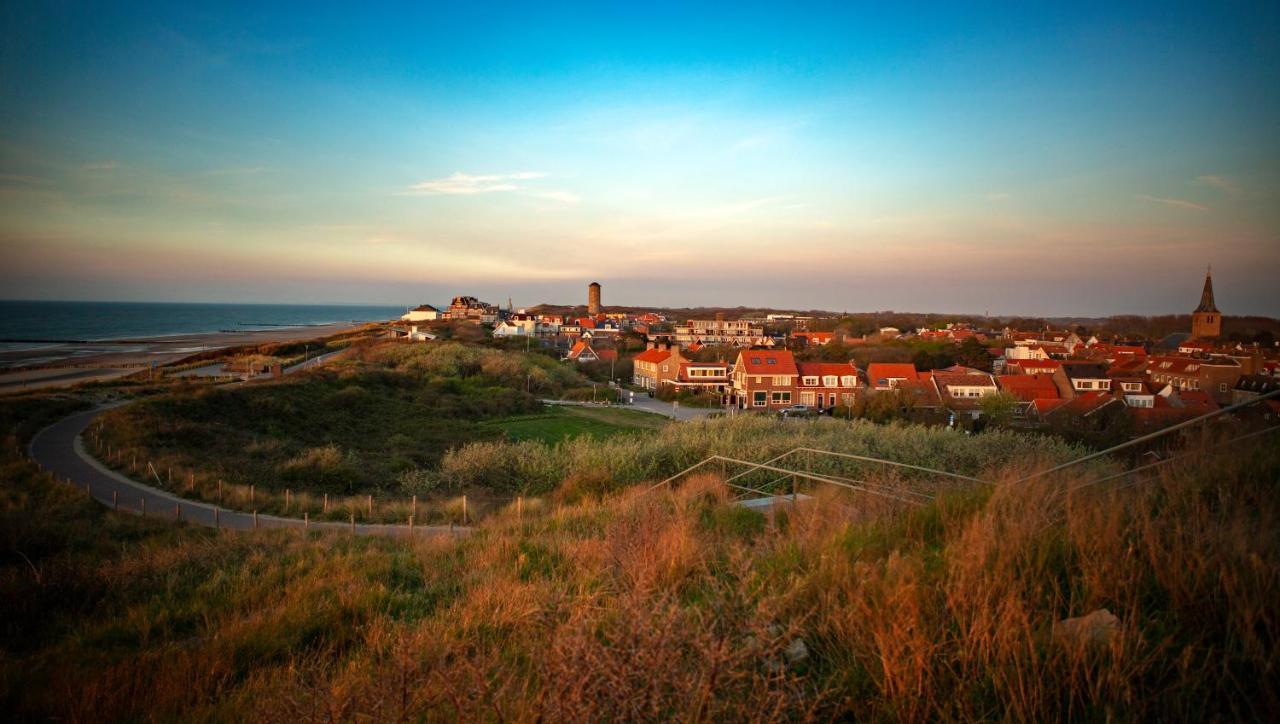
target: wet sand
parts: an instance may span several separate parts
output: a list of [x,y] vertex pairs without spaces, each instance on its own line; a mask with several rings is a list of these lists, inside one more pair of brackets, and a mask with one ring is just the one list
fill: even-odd
[[365,323],[338,323],[334,324],[255,331],[202,333],[127,340],[23,345],[21,349],[0,349],[0,394],[63,386],[118,378],[149,367],[175,364],[200,353],[232,347],[317,339],[365,327]]

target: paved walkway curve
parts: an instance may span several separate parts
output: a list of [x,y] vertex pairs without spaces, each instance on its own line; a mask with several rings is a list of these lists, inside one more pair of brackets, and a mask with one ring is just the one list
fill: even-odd
[[[105,411],[129,403],[116,403],[71,415],[43,429],[33,437],[28,447],[28,455],[38,466],[58,479],[87,490],[94,499],[108,506],[117,505],[120,510],[171,520],[178,519],[199,525],[239,530],[252,530],[256,524],[254,514],[228,510],[212,505],[179,497],[136,481],[101,464],[84,449],[81,434]],[[305,528],[346,531],[367,535],[458,535],[469,532],[470,528],[442,526],[415,526],[411,529],[407,524],[355,524],[327,521],[312,521],[259,514],[255,517],[258,528]]]

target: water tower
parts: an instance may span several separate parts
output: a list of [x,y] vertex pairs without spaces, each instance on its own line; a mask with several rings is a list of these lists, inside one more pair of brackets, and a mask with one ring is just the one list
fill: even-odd
[[588,288],[588,312],[590,316],[595,316],[601,313],[601,285],[596,282],[592,282]]

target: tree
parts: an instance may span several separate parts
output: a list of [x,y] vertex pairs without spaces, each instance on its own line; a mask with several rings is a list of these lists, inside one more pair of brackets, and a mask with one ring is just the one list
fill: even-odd
[[979,408],[988,425],[997,426],[1007,426],[1011,420],[1019,402],[1016,397],[1006,392],[997,392],[996,394],[986,395],[979,400]]
[[975,337],[967,337],[959,346],[955,354],[957,362],[965,366],[985,371],[991,371],[992,359],[987,347]]

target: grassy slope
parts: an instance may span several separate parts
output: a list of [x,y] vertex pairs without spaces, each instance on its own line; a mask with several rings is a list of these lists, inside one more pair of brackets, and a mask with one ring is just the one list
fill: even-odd
[[484,423],[482,427],[493,427],[504,431],[509,439],[516,441],[533,440],[550,444],[569,438],[584,436],[597,440],[621,434],[660,429],[670,422],[658,415],[617,408],[591,408],[571,406],[549,406],[543,414],[512,416]]
[[[1280,663],[1280,505],[1273,490],[1280,473],[1280,451],[1264,445],[1184,466],[1142,487],[1055,498],[1047,485],[960,492],[905,513],[871,499],[827,498],[774,522],[726,503],[724,489],[713,477],[688,481],[676,495],[634,493],[496,520],[462,543],[393,541],[277,532],[222,536],[114,515],[32,471],[11,437],[3,452],[0,708],[18,718],[70,717],[89,720],[243,718],[398,718],[403,710],[433,718],[784,718],[852,716],[866,718],[1273,718],[1280,706],[1272,681]],[[1053,621],[1106,607],[1123,623],[1110,646],[1081,646],[1051,635]],[[809,656],[792,661],[783,650],[803,639]]]

